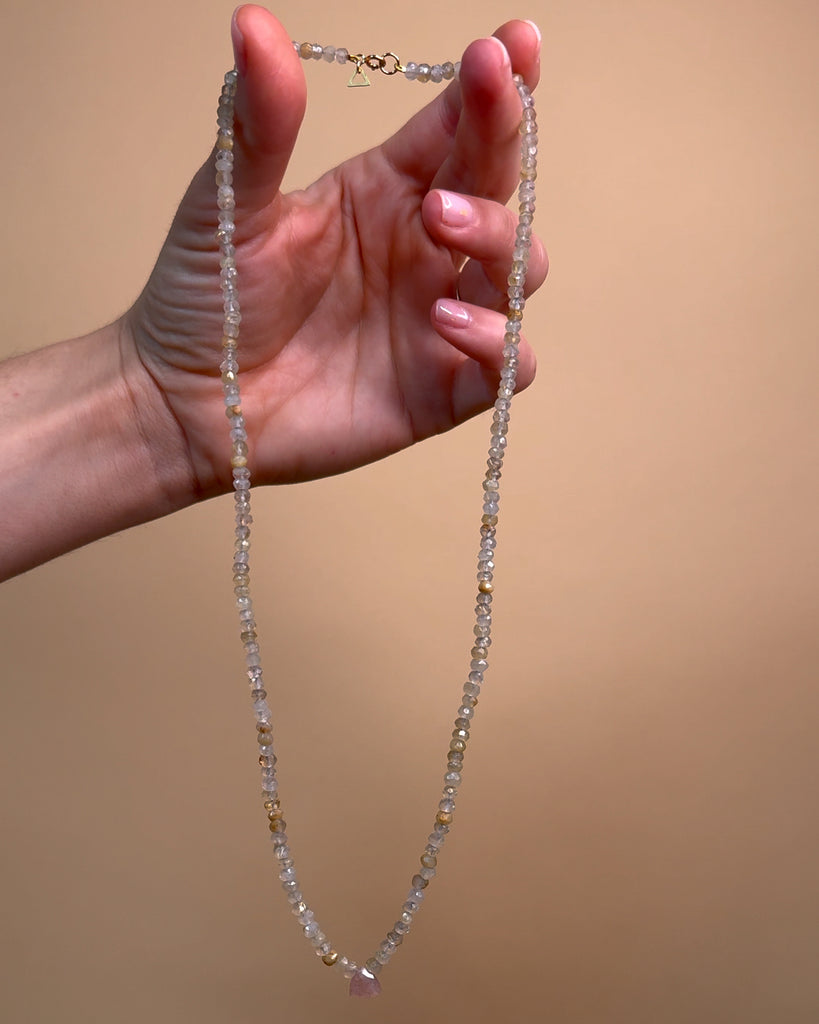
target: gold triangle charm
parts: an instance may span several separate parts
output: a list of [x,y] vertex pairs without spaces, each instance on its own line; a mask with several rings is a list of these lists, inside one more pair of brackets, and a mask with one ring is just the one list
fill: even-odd
[[362,67],[358,66],[351,77],[348,83],[348,87],[367,87],[371,84],[365,72]]

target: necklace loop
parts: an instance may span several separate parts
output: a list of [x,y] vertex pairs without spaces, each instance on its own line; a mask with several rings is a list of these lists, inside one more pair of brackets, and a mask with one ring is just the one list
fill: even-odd
[[[524,287],[532,238],[538,139],[533,97],[519,74],[512,77],[522,105],[520,182],[518,190],[519,215],[509,273],[507,317],[503,337],[503,364],[492,417],[487,462],[483,480],[474,629],[468,675],[463,687],[447,753],[443,788],[435,819],[398,919],[363,967],[338,952],[331,944],[305,900],[298,880],[281,805],[273,738],[272,711],[267,701],[250,586],[251,488],[248,437],[240,397],[238,351],[241,317],[238,289],[234,212],[236,204],[233,186],[234,144],[234,101],[239,73],[234,69],[227,72],[219,103],[215,166],[219,225],[215,236],[220,250],[220,278],[224,302],[222,382],[232,445],[231,467],[233,480],[236,524],[233,558],[233,581],[256,728],[263,800],[280,880],[293,913],[322,963],[338,969],[350,982],[351,995],[372,996],[381,992],[378,975],[403,942],[424,899],[430,880],[435,876],[439,854],[451,827],[474,715],[487,670],[491,635],[494,568],[501,476],[518,367],[521,324],[525,304]],[[346,49],[307,43],[293,44],[300,57],[357,66],[349,84],[369,84],[364,68],[423,82],[444,82],[458,77],[459,63],[402,65],[396,54],[351,54]]]

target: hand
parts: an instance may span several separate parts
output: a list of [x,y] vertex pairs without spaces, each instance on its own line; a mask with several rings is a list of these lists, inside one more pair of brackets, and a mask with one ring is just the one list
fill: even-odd
[[[265,9],[247,4],[234,15],[234,42],[240,74],[236,103],[235,169],[238,285],[243,317],[239,349],[243,406],[251,448],[250,464],[256,483],[289,482],[337,473],[379,458],[465,420],[493,403],[500,370],[506,283],[517,218],[503,206],[518,181],[520,101],[511,79],[510,64],[534,88],[539,68],[539,38],[530,23],[513,21],[466,49],[459,83],[452,83],[386,143],[331,170],[305,191],[283,196],[279,189],[303,116],[307,91],[301,64],[284,29]],[[199,497],[230,489],[229,442],[219,376],[222,319],[215,231],[214,165],[210,158],[191,183],[145,291],[123,321],[122,342],[131,393],[159,459],[181,460]],[[528,294],[544,281],[548,265],[542,244],[534,239],[527,281]],[[523,341],[517,386],[526,387],[534,376],[535,358]]]

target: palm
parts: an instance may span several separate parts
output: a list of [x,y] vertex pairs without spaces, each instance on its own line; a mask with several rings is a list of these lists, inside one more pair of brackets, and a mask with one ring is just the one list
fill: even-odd
[[[422,214],[422,201],[440,168],[401,160],[401,139],[342,164],[305,191],[263,203],[243,201],[241,174],[237,165],[237,261],[243,317],[240,347],[243,404],[252,448],[254,473],[259,482],[290,481],[336,473],[373,460],[456,424],[490,403],[497,373],[462,355],[431,327],[430,308],[437,297],[453,294],[458,272],[452,253],[431,238]],[[213,249],[213,185],[209,164],[194,180],[150,281],[132,314],[140,360],[160,388],[180,430],[202,489],[220,489],[230,483],[218,467],[227,466],[227,433],[217,373],[221,332],[216,259]],[[508,179],[498,189],[508,192]]]

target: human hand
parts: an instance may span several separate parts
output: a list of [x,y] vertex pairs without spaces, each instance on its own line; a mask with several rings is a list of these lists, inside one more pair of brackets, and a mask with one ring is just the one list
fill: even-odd
[[[534,88],[539,70],[539,38],[529,22],[511,21],[497,31],[495,40],[477,40],[464,53],[461,75],[386,143],[332,169],[306,190],[283,196],[279,189],[303,117],[307,90],[299,59],[284,28],[263,8],[246,4],[235,15],[234,38],[240,75],[237,95],[234,181],[238,284],[243,317],[239,346],[243,407],[251,449],[250,465],[257,483],[289,482],[334,474],[374,460],[449,428],[492,404],[501,365],[506,283],[517,219],[503,206],[518,180],[520,101],[511,79],[510,64]],[[214,173],[210,158],[189,187],[147,286],[122,323],[122,344],[130,390],[158,459],[179,463],[199,497],[230,489],[230,451],[219,377],[222,317],[219,288]],[[526,285],[527,295],[544,281],[548,265],[542,244],[534,238]],[[518,389],[533,380],[536,359],[525,340],[521,345]]]

